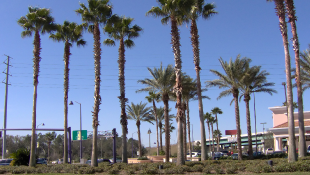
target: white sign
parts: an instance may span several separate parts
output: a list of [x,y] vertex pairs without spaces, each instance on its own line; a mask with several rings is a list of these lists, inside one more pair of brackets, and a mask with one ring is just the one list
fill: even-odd
[[235,137],[228,137],[227,140],[228,138],[228,142],[237,142],[237,138]]

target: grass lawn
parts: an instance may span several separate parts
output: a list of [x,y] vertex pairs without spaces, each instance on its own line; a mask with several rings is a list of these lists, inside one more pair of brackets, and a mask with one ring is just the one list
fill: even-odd
[[[257,175],[309,175],[310,173],[310,172],[289,172],[285,173],[258,173],[260,174],[254,173],[245,173],[243,174],[250,175],[254,174]],[[43,174],[32,174],[35,175],[75,175],[77,174],[63,173],[50,173],[46,174],[47,173]],[[108,175],[108,173],[96,173],[96,175]],[[199,174],[203,175],[203,173],[184,173],[187,174]]]

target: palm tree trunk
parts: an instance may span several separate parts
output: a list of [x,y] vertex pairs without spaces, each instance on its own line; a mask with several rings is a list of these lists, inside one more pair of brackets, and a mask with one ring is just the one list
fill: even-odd
[[160,150],[163,151],[162,142],[162,126],[160,122],[159,126],[159,130],[160,134],[159,133],[160,137]]
[[244,100],[246,105],[246,115],[247,125],[248,141],[248,145],[249,149],[248,151],[249,159],[252,160],[253,158],[253,154],[252,141],[251,126],[250,115],[250,111],[249,106],[250,96],[249,94],[245,94],[244,96]]
[[159,150],[158,135],[158,120],[156,110],[155,100],[153,98],[153,108],[155,116],[156,124],[156,136],[157,150],[157,157],[159,154]]
[[195,69],[196,71],[197,87],[198,104],[199,110],[200,125],[201,137],[201,159],[202,161],[207,160],[206,141],[205,128],[203,114],[203,108],[201,92],[200,72],[201,68],[200,67],[199,45],[199,38],[197,25],[195,20],[192,20],[191,23],[191,32],[190,30],[191,35],[191,39],[193,50]]
[[136,126],[137,124],[138,134],[138,145],[139,153],[139,157],[142,157],[142,151],[141,142],[140,127],[140,122],[137,122]]
[[[239,90],[237,89],[233,89],[233,94],[235,106],[235,117],[236,121],[237,137],[238,153],[238,155],[242,155],[241,138],[240,121],[239,107],[238,102]],[[238,160],[242,160],[242,156],[238,156]]]
[[295,15],[295,9],[293,0],[285,0],[286,4],[286,7],[290,24],[291,24],[291,29],[293,37],[293,49],[295,53],[295,60],[296,68],[295,79],[297,86],[298,106],[298,110],[299,130],[299,145],[298,149],[299,157],[305,157],[306,155],[306,150],[305,133],[304,120],[303,107],[302,86],[300,79],[300,71],[299,54],[300,56],[299,49],[299,43],[297,33],[296,22],[295,22],[297,19]]
[[[217,152],[219,152],[219,148],[220,144],[219,145],[220,141],[219,132],[216,133],[218,133],[217,138]],[[215,114],[216,121],[217,131],[219,131],[218,128],[218,121],[217,114]]]
[[182,139],[183,141],[182,134],[182,121],[183,123],[182,114],[182,88],[181,75],[182,63],[181,59],[180,42],[179,30],[178,30],[176,18],[172,15],[171,18],[171,40],[174,56],[175,63],[175,67],[176,83],[174,87],[174,91],[176,94],[176,101],[177,112],[176,117],[178,120],[178,150],[177,155],[178,153],[177,160],[177,165],[184,165],[185,163],[183,152],[183,144]]
[[63,161],[64,163],[68,163],[68,140],[67,136],[68,120],[68,99],[69,81],[69,56],[71,55],[70,50],[70,46],[68,41],[65,42],[64,57],[64,62],[65,66],[64,71],[64,152]]
[[170,127],[169,120],[169,106],[168,102],[169,98],[168,94],[163,94],[163,95],[164,109],[165,126],[165,155],[166,153],[165,158],[167,162],[169,162],[169,158],[170,156],[169,152],[170,142],[170,132],[169,132],[170,130],[169,125]]
[[186,101],[187,105],[186,104],[187,110],[186,109],[187,114],[187,122],[188,136],[189,148],[189,152],[191,159],[192,157],[192,147],[190,133],[190,122],[189,118],[190,120],[189,115],[189,100]]
[[186,139],[187,141],[186,136],[186,116],[185,112],[186,108],[186,104],[184,101],[183,106],[183,117],[182,115],[183,123],[182,125],[183,129],[183,152],[184,160],[188,159],[186,158],[187,156],[187,146]]
[[288,43],[287,31],[287,27],[285,19],[285,11],[284,4],[283,0],[274,0],[276,8],[276,13],[279,18],[279,24],[283,42],[284,47],[285,59],[286,74],[287,88],[287,97],[288,117],[288,124],[289,142],[289,146],[288,161],[291,162],[295,162],[297,159],[295,151],[296,151],[295,138],[294,122],[293,109],[293,96],[292,91],[291,74],[290,59]]
[[128,131],[127,126],[128,125],[126,111],[126,103],[128,100],[129,99],[125,98],[125,71],[124,73],[125,65],[125,61],[126,63],[125,56],[125,51],[123,38],[120,39],[119,53],[119,57],[118,61],[119,67],[119,76],[120,92],[120,96],[118,97],[120,101],[121,105],[121,120],[123,137],[122,138],[122,159],[123,163],[127,163],[128,162],[127,153],[127,140],[126,136]]
[[212,135],[212,141],[213,153],[215,151],[214,144],[213,131],[213,123],[211,123],[211,127]]
[[210,125],[208,121],[208,125],[209,139],[209,144],[210,156],[212,151],[211,149],[211,145],[210,132]]
[[35,32],[34,41],[34,48],[33,52],[34,56],[33,60],[34,66],[33,65],[34,71],[33,69],[34,74],[33,78],[34,82],[33,104],[32,119],[32,131],[31,144],[31,148],[29,164],[30,167],[34,167],[36,164],[35,151],[36,143],[36,115],[37,97],[37,90],[38,82],[40,59],[41,61],[40,54],[41,49],[40,44],[40,36],[38,31]]
[[101,103],[100,88],[100,84],[101,78],[100,80],[101,71],[101,67],[100,63],[101,59],[100,37],[99,23],[95,23],[94,28],[93,36],[94,38],[94,57],[95,77],[95,86],[94,99],[93,116],[93,120],[92,124],[93,128],[93,132],[92,149],[91,166],[98,166],[97,157],[98,157],[97,152],[97,134],[99,122],[98,119],[99,110],[99,106]]

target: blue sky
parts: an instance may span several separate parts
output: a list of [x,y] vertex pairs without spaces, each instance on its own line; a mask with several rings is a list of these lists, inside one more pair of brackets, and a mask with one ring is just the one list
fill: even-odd
[[[284,53],[282,41],[274,8],[274,3],[268,3],[264,1],[249,1],[245,0],[229,1],[214,0],[205,2],[217,4],[216,10],[220,13],[207,20],[199,19],[198,24],[200,39],[201,69],[201,77],[202,85],[205,86],[205,81],[217,78],[210,73],[210,69],[222,71],[218,60],[221,56],[224,60],[235,59],[238,54],[252,59],[251,65],[261,65],[263,70],[267,70],[270,74],[268,81],[276,83],[274,89],[279,92],[271,96],[267,94],[256,94],[258,133],[264,129],[259,123],[267,122],[266,128],[272,127],[272,114],[268,107],[279,106],[284,102],[284,91],[281,83],[285,81]],[[2,0],[0,8],[0,12],[2,24],[0,35],[0,61],[5,61],[5,54],[12,57],[10,72],[10,84],[8,92],[8,111],[7,128],[31,128],[33,89],[32,65],[33,37],[22,39],[20,35],[23,29],[15,22],[28,12],[28,6],[37,6],[51,9],[56,22],[61,24],[65,20],[81,23],[81,18],[73,11],[79,8],[79,2],[87,3],[86,0],[75,0],[65,1],[55,0],[51,1],[29,0]],[[144,86],[136,83],[139,79],[151,78],[147,68],[158,67],[162,61],[164,66],[175,63],[171,47],[170,25],[161,25],[160,19],[146,16],[145,13],[157,4],[156,0],[111,0],[114,14],[135,18],[133,23],[142,27],[144,31],[139,38],[135,39],[135,47],[126,50],[126,63],[125,67],[126,87],[126,96],[132,103],[146,102],[145,97],[147,93],[134,93]],[[41,35],[42,58],[38,89],[37,124],[45,123],[44,128],[63,128],[63,57],[64,43],[58,43],[50,40],[47,35]],[[92,34],[84,32],[84,39],[88,42],[85,47],[72,47],[70,61],[70,80],[69,101],[77,101],[82,103],[83,128],[92,131],[91,123],[92,119],[91,113],[94,102],[93,39]],[[116,128],[118,133],[121,133],[120,116],[118,73],[118,45],[114,47],[102,46],[102,85],[101,90],[102,102],[99,115],[100,125],[98,131],[104,131]],[[231,96],[218,100],[216,99],[221,91],[216,88],[211,88],[204,95],[210,96],[211,100],[203,100],[204,113],[209,111],[214,107],[222,108],[223,114],[219,116],[219,128],[224,134],[225,130],[235,129],[234,105],[230,106]],[[308,48],[310,25],[308,18],[310,14],[309,7],[310,1],[295,1],[296,11],[298,19],[297,28],[301,51]],[[183,65],[182,70],[195,79],[195,74],[190,41],[189,25],[184,25],[179,28],[181,36],[181,50]],[[200,132],[198,110],[198,102],[193,100],[190,104],[190,116],[195,140],[200,140]],[[72,130],[79,130],[79,105],[69,106],[68,118]],[[142,123],[141,128],[143,145],[148,146],[148,129],[152,129],[151,143],[156,142],[155,126],[148,123]],[[242,99],[240,103],[240,113],[242,134],[246,133],[245,105]],[[127,137],[130,138],[137,129],[134,121],[129,121]],[[0,112],[3,112],[5,84],[2,84],[0,92]],[[304,110],[309,112],[309,92],[305,91],[304,96]],[[250,100],[252,131],[254,133],[253,100]],[[30,132],[15,132],[11,131],[7,134],[20,135],[30,134]],[[174,108],[176,102],[169,102],[173,114],[177,111]],[[176,132],[172,132],[171,143],[176,143]],[[101,37],[102,41],[108,37],[102,32]],[[5,64],[0,64],[1,70],[5,71]],[[291,58],[294,58],[293,50],[290,49]],[[1,74],[0,79],[5,80],[5,74]],[[296,89],[294,89],[294,100],[296,101]],[[3,125],[3,118],[0,118],[0,125]],[[163,102],[156,105],[163,106]],[[289,38],[291,38],[289,25]],[[137,134],[133,135],[136,140]]]

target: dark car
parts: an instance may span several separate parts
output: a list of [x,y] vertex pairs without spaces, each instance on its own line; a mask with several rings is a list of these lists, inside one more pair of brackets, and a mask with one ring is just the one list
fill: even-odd
[[263,155],[262,154],[262,152],[254,152],[253,155],[254,157],[259,156]]
[[0,161],[0,166],[5,166],[10,165],[10,164],[13,159],[3,159],[1,160]]
[[238,160],[238,153],[235,153],[231,155],[231,158],[234,160]]
[[38,158],[36,162],[36,164],[43,164],[47,165],[47,163],[46,159],[42,158]]
[[219,152],[215,152],[214,155],[213,159],[215,160],[219,160],[222,156],[223,158],[223,153]]

